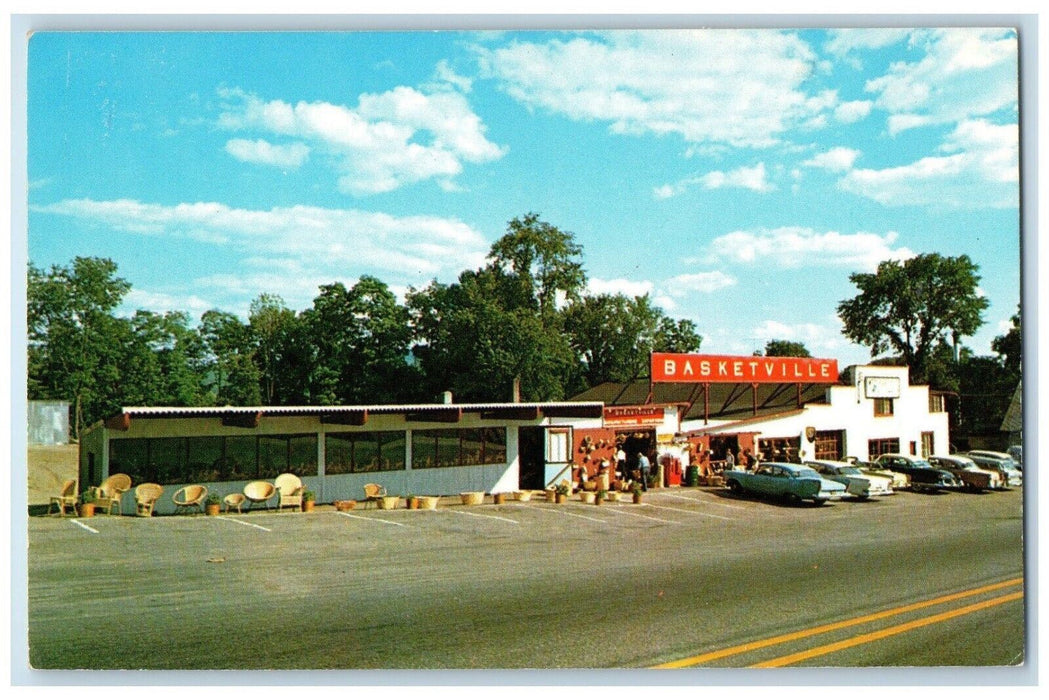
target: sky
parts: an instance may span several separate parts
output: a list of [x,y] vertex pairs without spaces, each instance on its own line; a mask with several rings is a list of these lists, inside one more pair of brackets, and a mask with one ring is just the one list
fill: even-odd
[[212,307],[245,316],[252,298],[277,293],[292,310],[308,309],[322,284],[375,275],[399,294],[480,266],[509,221],[530,212],[576,237],[592,293],[648,294],[669,316],[695,321],[704,353],[749,355],[773,339],[802,341],[814,355],[850,364],[871,360],[868,349],[845,340],[835,307],[858,293],[848,275],[923,253],[970,256],[980,269],[979,291],[990,302],[981,331],[962,342],[978,354],[991,354],[991,340],[1007,330],[1020,298],[1018,54],[1015,30],[958,28],[892,29],[266,33],[153,33],[37,32],[28,43],[28,253],[34,266],[68,265],[76,256],[109,257],[132,287],[120,312],[182,310],[195,320]]

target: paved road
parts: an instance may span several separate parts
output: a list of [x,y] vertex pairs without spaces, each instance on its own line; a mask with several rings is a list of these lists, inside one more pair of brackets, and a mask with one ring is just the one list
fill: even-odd
[[841,502],[819,507],[737,498],[724,491],[686,488],[651,491],[644,505],[554,505],[536,502],[420,510],[253,514],[229,518],[183,517],[64,519],[30,518],[30,660],[36,668],[246,668],[319,669],[646,668],[664,663],[739,668],[766,663],[793,666],[1001,666],[1023,661],[1022,532],[1022,490],[983,494],[922,495],[905,493],[871,502]]

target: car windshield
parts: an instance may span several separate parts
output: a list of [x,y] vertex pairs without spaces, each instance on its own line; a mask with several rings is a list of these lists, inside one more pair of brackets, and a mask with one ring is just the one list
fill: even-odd
[[933,468],[931,464],[926,460],[912,460],[912,466],[920,468]]

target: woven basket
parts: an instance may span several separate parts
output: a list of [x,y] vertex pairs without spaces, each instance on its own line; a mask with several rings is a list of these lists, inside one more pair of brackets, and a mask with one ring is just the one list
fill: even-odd
[[515,497],[517,501],[529,501],[532,496],[532,491],[515,491]]
[[397,508],[400,500],[399,496],[383,496],[378,501],[378,506],[380,509],[393,510]]
[[596,492],[590,491],[585,491],[579,493],[580,500],[585,503],[590,504],[594,504],[596,501]]
[[420,509],[429,510],[436,510],[438,503],[438,496],[420,496],[419,499],[420,505]]
[[484,492],[461,492],[460,495],[463,505],[479,505],[483,503],[484,499]]
[[333,502],[333,504],[337,511],[346,511],[354,509],[357,503],[357,500],[337,500]]

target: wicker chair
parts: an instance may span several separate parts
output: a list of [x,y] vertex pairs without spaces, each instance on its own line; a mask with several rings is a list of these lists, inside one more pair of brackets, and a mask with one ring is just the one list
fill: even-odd
[[378,484],[369,483],[364,485],[364,499],[366,503],[371,502],[377,505],[381,498],[385,497],[387,495],[384,487]]
[[279,493],[278,510],[285,506],[296,506],[302,511],[303,496],[305,489],[300,479],[297,475],[290,473],[282,473],[275,480],[275,487]]
[[277,490],[274,484],[264,481],[254,481],[249,483],[244,487],[243,492],[249,503],[249,511],[256,503],[263,503],[269,509],[268,501],[277,494]]
[[58,505],[58,515],[65,516],[67,506],[75,516],[77,513],[77,505],[78,495],[77,491],[78,479],[65,480],[59,495],[50,497],[48,515],[50,515],[53,506]]
[[136,511],[136,515],[146,517],[152,516],[153,511],[156,501],[160,498],[163,493],[163,487],[155,483],[144,483],[135,488]]
[[184,509],[199,508],[202,513],[204,512],[204,504],[208,491],[207,487],[200,485],[189,485],[180,489],[173,495],[172,499],[176,507],[176,513]]
[[225,509],[228,514],[233,507],[239,513],[241,512],[241,508],[247,499],[243,493],[231,493],[224,497],[223,502],[225,505]]
[[105,510],[108,514],[112,514],[112,510],[115,505],[119,514],[122,514],[121,505],[121,495],[130,489],[132,484],[131,478],[126,474],[119,473],[111,475],[104,480],[101,485],[92,489],[95,496],[95,506],[98,511]]

